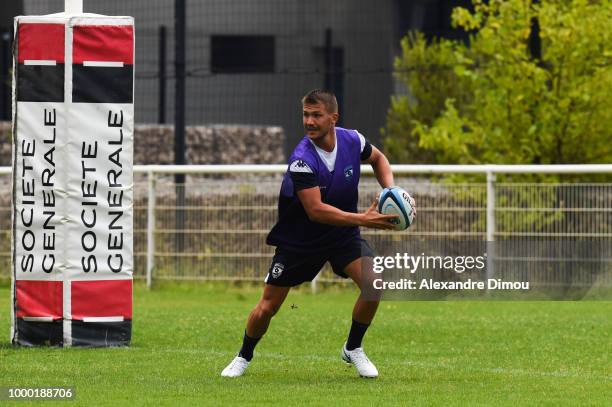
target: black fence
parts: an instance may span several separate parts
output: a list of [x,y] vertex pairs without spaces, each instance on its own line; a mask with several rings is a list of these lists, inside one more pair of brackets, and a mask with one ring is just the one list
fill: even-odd
[[11,119],[11,100],[12,90],[11,77],[12,57],[12,53],[11,49],[13,40],[13,35],[11,31],[7,30],[0,30],[0,99],[0,120],[6,121]]
[[[173,123],[175,119],[176,51],[175,37],[176,3],[184,3],[186,19],[185,62],[186,91],[184,112],[186,125],[207,124],[243,124],[280,126],[285,130],[288,148],[302,136],[300,97],[310,89],[324,87],[336,91],[341,107],[341,125],[358,129],[374,142],[379,141],[380,129],[384,126],[391,95],[402,91],[393,79],[393,59],[399,52],[399,39],[409,30],[420,30],[432,35],[456,36],[456,32],[450,29],[450,13],[453,6],[466,3],[462,1],[442,0],[427,2],[407,2],[399,0],[317,0],[306,2],[295,0],[186,0],[84,0],[84,11],[110,15],[132,15],[136,21],[136,121],[140,123]],[[1,119],[10,119],[10,33],[0,33],[2,40],[2,92]],[[31,15],[62,12],[64,0],[23,0],[23,13]]]

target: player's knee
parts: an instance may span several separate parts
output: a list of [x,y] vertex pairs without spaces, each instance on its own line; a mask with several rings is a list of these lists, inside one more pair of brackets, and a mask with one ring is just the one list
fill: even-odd
[[268,301],[262,301],[259,305],[259,309],[260,313],[262,316],[270,318],[274,316],[278,311],[280,307],[280,304],[278,304]]
[[365,299],[369,302],[371,302],[377,304],[381,302],[383,291],[381,290],[368,290],[366,291],[362,290],[361,295],[361,297]]

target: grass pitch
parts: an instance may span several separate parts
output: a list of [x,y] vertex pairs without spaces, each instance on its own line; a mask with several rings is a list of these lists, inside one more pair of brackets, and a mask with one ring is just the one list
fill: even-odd
[[[133,342],[131,348],[101,349],[12,348],[6,335],[0,345],[0,386],[75,386],[76,400],[57,402],[63,405],[149,405],[153,406],[265,404],[300,405],[607,405],[612,401],[612,302],[383,302],[376,319],[364,341],[365,349],[380,371],[379,379],[362,379],[340,359],[340,349],[348,331],[356,290],[333,288],[313,296],[307,289],[292,292],[256,350],[255,357],[245,376],[237,379],[221,379],[220,372],[238,350],[248,312],[260,296],[261,287],[208,284],[165,285],[150,292],[138,285],[135,292]],[[8,335],[10,321],[8,305],[0,315],[0,331]],[[0,288],[0,297],[8,301],[10,294],[7,286]],[[31,403],[20,401],[9,404],[26,405]]]

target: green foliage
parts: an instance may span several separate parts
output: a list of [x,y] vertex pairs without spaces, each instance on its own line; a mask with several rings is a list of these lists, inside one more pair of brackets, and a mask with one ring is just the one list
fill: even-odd
[[[474,0],[474,11],[456,8],[452,16],[454,25],[471,33],[469,46],[461,42],[442,39],[428,43],[421,34],[410,34],[402,40],[402,54],[395,61],[396,78],[408,89],[408,95],[393,97],[388,114],[387,126],[383,131],[385,151],[393,162],[474,164],[478,163],[521,164],[603,163],[612,161],[612,112],[609,93],[612,88],[612,2],[608,0],[595,1],[579,0],[542,0],[540,4],[519,0],[491,0],[486,4],[479,0]],[[539,20],[542,51],[542,60],[534,59],[530,53],[528,43],[533,17]]]

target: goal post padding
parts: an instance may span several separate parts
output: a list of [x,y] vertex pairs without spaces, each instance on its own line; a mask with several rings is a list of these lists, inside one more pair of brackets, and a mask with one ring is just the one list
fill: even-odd
[[132,17],[114,17],[91,14],[67,15],[62,13],[48,16],[20,16],[15,18],[15,42],[13,54],[13,101],[12,306],[11,340],[16,345],[99,346],[124,346],[130,344],[132,317],[133,231],[134,25]]

